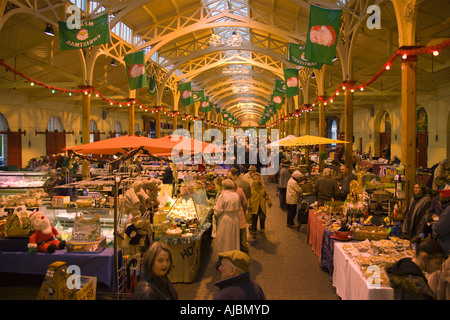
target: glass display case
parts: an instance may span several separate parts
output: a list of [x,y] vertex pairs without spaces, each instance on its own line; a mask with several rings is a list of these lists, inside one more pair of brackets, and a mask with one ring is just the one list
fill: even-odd
[[173,204],[168,208],[161,208],[155,215],[153,221],[153,227],[155,240],[163,241],[168,244],[192,243],[199,240],[202,235],[204,230],[208,229],[211,225],[209,218],[210,207],[204,186],[197,186],[199,187],[190,189],[191,192],[184,194],[173,200]]
[[42,188],[47,178],[47,172],[9,172],[5,171],[0,173],[0,189],[9,188],[17,189],[24,188]]
[[176,199],[174,203],[168,213],[167,219],[172,222],[192,220],[197,220],[198,224],[201,225],[205,222],[209,212],[210,208],[208,201],[207,195],[204,187],[199,187],[191,194],[183,195]]
[[15,207],[24,205],[28,208],[35,208],[39,206],[47,195],[44,193],[43,186],[47,178],[47,172],[17,172],[19,171],[12,172],[0,171],[0,207],[11,210]]
[[[44,213],[50,220],[52,224],[62,235],[63,240],[69,240],[72,236],[72,232],[75,218],[77,214],[81,212],[83,219],[92,219],[98,214],[100,217],[100,224],[102,237],[106,237],[107,246],[112,246],[114,235],[114,208],[63,208],[54,209],[48,205],[46,208],[41,208]],[[126,223],[127,217],[122,214],[119,218],[119,229],[124,227]]]

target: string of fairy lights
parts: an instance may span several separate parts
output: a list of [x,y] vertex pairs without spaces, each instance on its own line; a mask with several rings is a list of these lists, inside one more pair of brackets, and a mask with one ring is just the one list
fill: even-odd
[[[425,47],[413,48],[398,48],[379,71],[366,81],[358,85],[353,81],[344,81],[340,83],[335,91],[330,97],[324,96],[317,96],[312,104],[303,104],[301,108],[291,113],[281,117],[276,121],[270,124],[265,125],[266,129],[277,125],[281,122],[291,120],[299,116],[304,112],[309,112],[313,110],[317,103],[322,103],[326,105],[333,102],[340,93],[341,90],[349,90],[353,92],[356,90],[362,91],[374,82],[385,72],[390,70],[392,65],[399,56],[403,61],[411,56],[415,56],[425,54],[432,54],[435,56],[439,56],[439,51],[450,46],[450,39],[435,45]],[[184,121],[188,119],[195,121],[200,119],[206,124],[222,128],[231,127],[212,120],[204,119],[200,116],[196,116],[189,114],[182,115],[179,111],[170,112],[161,106],[156,106],[152,108],[144,106],[137,98],[121,101],[112,100],[106,97],[93,86],[80,86],[79,89],[68,89],[47,85],[46,83],[36,80],[8,65],[5,61],[0,59],[0,64],[8,70],[30,82],[31,87],[37,85],[47,88],[53,93],[60,92],[68,94],[70,96],[77,94],[95,96],[112,106],[115,105],[120,107],[125,106],[137,105],[146,112],[162,112],[168,116],[173,117],[179,116]]]

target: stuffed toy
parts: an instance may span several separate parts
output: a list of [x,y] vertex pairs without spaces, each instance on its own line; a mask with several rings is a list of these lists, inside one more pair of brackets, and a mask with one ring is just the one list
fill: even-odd
[[149,207],[152,208],[156,208],[159,206],[158,195],[159,191],[161,190],[161,186],[162,182],[161,180],[154,178],[149,179],[151,180],[145,180],[142,184],[142,188],[145,193],[145,194],[142,198],[142,200],[147,208]]
[[132,187],[125,192],[124,197],[124,205],[125,213],[129,215],[128,224],[124,231],[124,240],[122,244],[122,249],[124,254],[128,254],[135,258],[145,251],[149,244],[150,226],[150,219],[146,214],[147,208],[153,204],[154,199],[153,195],[149,196],[146,191],[151,187],[156,188],[160,185],[155,181],[149,184],[149,180],[138,180],[133,183]]
[[51,226],[50,221],[42,212],[37,211],[31,214],[30,219],[32,225],[35,231],[31,236],[29,240],[28,247],[28,252],[31,253],[37,251],[47,253],[53,253],[57,250],[64,249],[66,245],[66,241],[60,241],[61,235],[55,228]]

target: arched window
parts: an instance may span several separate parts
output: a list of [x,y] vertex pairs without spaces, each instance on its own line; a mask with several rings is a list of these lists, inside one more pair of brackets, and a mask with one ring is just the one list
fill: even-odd
[[122,131],[122,127],[120,122],[116,122],[115,125],[114,129],[115,135],[115,137],[119,137],[120,136]]
[[331,138],[333,139],[337,139],[337,124],[336,120],[333,120],[331,128]]
[[[7,152],[7,134],[0,134],[0,165],[2,165],[6,164]],[[0,113],[0,131],[6,131],[9,129],[9,125],[6,118],[5,118],[3,114]]]
[[95,120],[91,119],[90,122],[90,141],[91,143],[97,140],[95,138],[95,133],[99,132],[98,131],[98,129],[97,124]]
[[427,113],[425,109],[426,108],[420,107],[417,111],[417,117],[416,128],[416,132],[428,132],[428,124]]
[[61,132],[64,130],[62,122],[59,117],[54,116],[52,117],[51,117],[48,123],[47,128],[48,131],[56,131],[54,130]]
[[391,130],[391,121],[390,114],[386,112],[384,118],[385,122],[384,120],[385,126],[385,131],[383,132],[389,132],[390,134]]
[[62,122],[59,117],[54,116],[50,118],[50,119],[47,125],[46,142],[46,147],[47,151],[46,155],[50,157],[52,160],[56,158],[59,153],[64,153],[63,148],[64,149],[66,145],[65,136],[64,130]]

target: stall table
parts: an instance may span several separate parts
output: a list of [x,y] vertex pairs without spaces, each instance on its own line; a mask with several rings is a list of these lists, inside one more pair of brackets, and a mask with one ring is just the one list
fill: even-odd
[[328,271],[331,278],[333,271],[333,267],[334,245],[335,240],[332,238],[333,234],[333,231],[326,229],[324,224],[322,220],[317,218],[317,216],[314,212],[314,210],[310,210],[309,212],[307,232],[307,242],[311,244],[313,252],[317,255],[320,261],[320,266]]
[[323,238],[325,230],[325,226],[320,218],[319,220],[315,214],[314,210],[310,210],[308,215],[307,234],[307,243],[311,244],[313,252],[321,259]]
[[[50,264],[57,261],[66,262],[68,266],[75,265],[79,267],[82,275],[96,277],[98,282],[100,282],[108,287],[108,289],[113,290],[115,286],[114,273],[114,252],[112,248],[107,248],[102,251],[97,253],[73,252],[68,252],[65,250],[58,250],[54,253],[43,253],[39,252],[31,253],[27,251],[4,251],[0,252],[0,272],[22,274],[45,275]],[[119,250],[119,264],[122,260],[121,253]],[[3,248],[7,247],[5,242]]]
[[333,285],[336,289],[336,293],[344,300],[393,300],[393,290],[391,287],[382,285],[378,286],[373,285],[369,285],[367,279],[362,272],[359,265],[352,260],[346,253],[342,246],[346,243],[340,242],[334,242],[334,269],[332,278],[333,280]]

